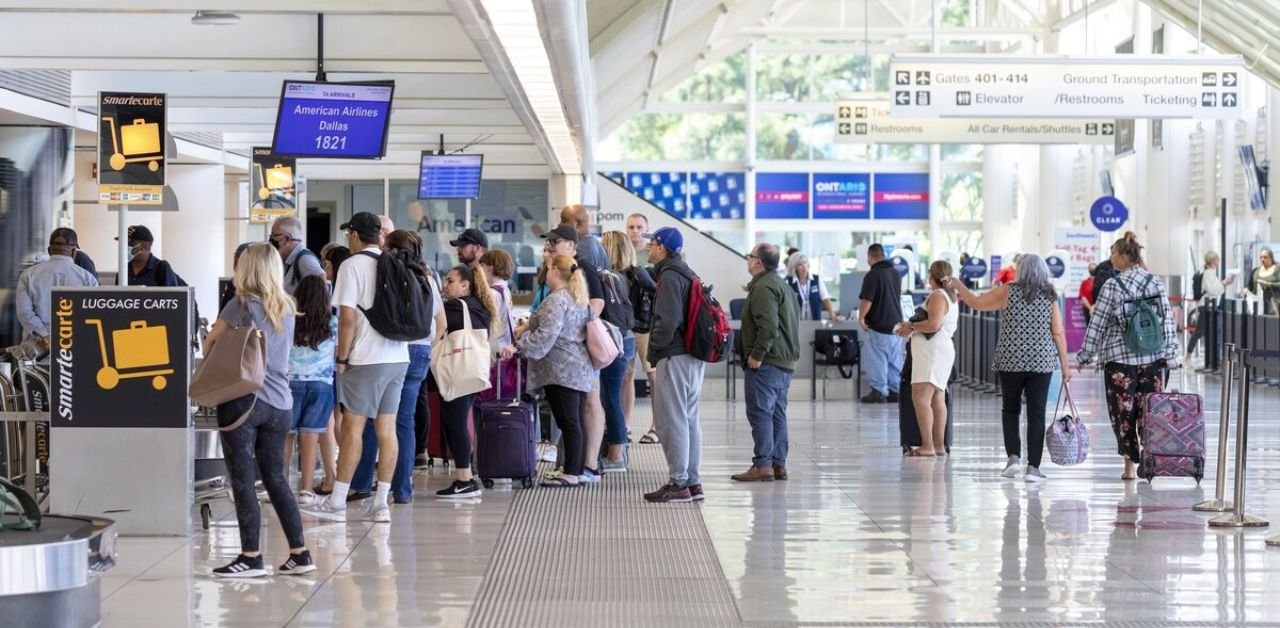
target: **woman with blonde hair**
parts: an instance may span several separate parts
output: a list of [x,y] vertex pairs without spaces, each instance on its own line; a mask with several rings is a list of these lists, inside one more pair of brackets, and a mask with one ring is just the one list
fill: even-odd
[[953,288],[945,287],[944,280],[953,273],[950,263],[940,259],[930,264],[928,280],[933,291],[926,298],[923,308],[926,317],[913,316],[910,321],[898,324],[898,334],[909,338],[912,363],[911,378],[911,394],[921,437],[921,446],[907,453],[907,457],[945,456],[945,431],[947,419],[946,392],[955,357],[955,351],[952,336],[956,331],[959,313]]
[[241,552],[229,565],[212,570],[213,576],[229,578],[263,577],[267,575],[259,547],[261,527],[259,503],[254,486],[258,477],[262,480],[289,544],[290,557],[275,573],[293,575],[313,572],[316,568],[305,546],[300,511],[285,476],[284,445],[291,426],[293,401],[288,375],[289,353],[294,340],[295,308],[293,299],[283,290],[283,267],[279,254],[269,243],[254,243],[244,251],[234,277],[237,297],[225,306],[205,341],[206,356],[229,328],[253,325],[262,333],[267,349],[265,378],[261,390],[216,407],[219,426],[229,427],[247,414],[247,418],[235,429],[220,432],[226,464],[231,481],[240,533]]
[[[484,329],[492,338],[497,328],[499,309],[483,269],[458,264],[446,274],[442,289],[445,299],[442,315],[437,317],[437,342],[442,341],[447,334],[463,330],[466,324],[463,316],[469,316],[473,329]],[[473,403],[478,393],[473,393],[441,402],[441,415],[444,437],[454,458],[454,480],[450,486],[437,492],[437,497],[451,499],[479,497],[482,491],[480,482],[472,476],[472,445],[469,424]],[[433,372],[428,380],[429,390],[436,390],[435,377]],[[439,317],[445,318],[442,325]]]
[[[628,427],[634,405],[635,389],[633,384],[636,347],[636,339],[633,327],[621,330],[623,337],[623,350],[615,362],[601,370],[602,399],[606,422],[606,440],[607,450],[600,463],[600,469],[603,474],[627,472],[627,464],[625,452],[628,441]],[[602,236],[602,243],[610,263],[609,274],[602,274],[602,281],[615,282],[628,298],[635,294],[637,283],[655,289],[654,281],[645,270],[636,266],[636,252],[627,235],[620,231],[609,231]],[[633,316],[636,303],[632,300]]]
[[500,355],[508,360],[520,352],[529,362],[529,390],[542,389],[564,438],[564,474],[546,479],[541,486],[561,488],[580,486],[585,464],[585,456],[583,416],[586,410],[587,396],[594,384],[595,376],[586,348],[586,325],[590,317],[588,291],[583,271],[572,256],[556,255],[548,260],[546,277],[549,293],[528,323],[515,328],[516,343],[501,348]]

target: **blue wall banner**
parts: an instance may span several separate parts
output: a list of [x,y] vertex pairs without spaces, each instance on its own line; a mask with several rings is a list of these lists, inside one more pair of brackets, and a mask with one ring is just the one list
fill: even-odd
[[966,264],[960,268],[961,278],[976,279],[986,276],[988,268],[986,261],[978,257],[970,257]]
[[1066,264],[1060,257],[1052,255],[1044,258],[1052,279],[1057,279],[1063,277],[1066,272]]
[[687,197],[688,174],[681,172],[630,172],[625,175],[625,187],[642,198],[659,207],[670,214],[683,218],[688,216]]
[[874,178],[874,216],[877,220],[888,219],[913,220],[929,220],[929,173],[877,173]]
[[745,215],[745,174],[734,172],[698,172],[689,174],[688,183],[690,218],[699,219],[742,219]]
[[810,177],[808,173],[759,173],[756,177],[756,217],[763,219],[809,219],[809,181]]
[[811,197],[813,201],[813,219],[867,219],[871,218],[870,207],[870,175],[863,173],[814,173],[811,190]]
[[1125,205],[1118,199],[1111,196],[1102,196],[1092,204],[1090,211],[1090,220],[1097,229],[1104,232],[1112,232],[1121,228],[1128,218],[1128,211]]

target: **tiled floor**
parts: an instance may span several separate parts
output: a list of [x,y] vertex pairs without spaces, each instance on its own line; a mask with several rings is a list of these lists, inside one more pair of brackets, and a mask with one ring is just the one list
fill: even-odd
[[[791,407],[790,481],[736,486],[727,477],[749,465],[751,440],[740,403],[704,400],[706,502],[701,505],[645,505],[639,493],[660,483],[664,469],[657,446],[636,446],[632,473],[571,492],[492,490],[476,504],[446,504],[422,495],[446,483],[441,474],[418,476],[419,499],[410,507],[394,507],[392,525],[308,523],[307,538],[321,570],[311,578],[274,577],[257,582],[219,582],[201,574],[237,553],[237,533],[228,507],[215,529],[184,539],[124,539],[119,564],[104,580],[104,626],[688,626],[889,625],[931,622],[1055,626],[1079,622],[1153,626],[1241,623],[1280,625],[1280,551],[1265,548],[1266,529],[1237,532],[1210,529],[1190,505],[1212,496],[1214,479],[1122,483],[1096,377],[1081,377],[1073,389],[1094,435],[1091,460],[1072,469],[1043,465],[1050,481],[1040,487],[998,477],[1003,461],[997,397],[959,391],[955,403],[955,455],[945,460],[905,460],[899,456],[896,407],[796,400]],[[1252,397],[1248,511],[1280,522],[1280,394],[1260,387]],[[1184,388],[1208,387],[1209,448],[1216,446],[1218,381],[1193,379]],[[277,565],[284,557],[283,537],[268,519],[267,557]],[[648,407],[640,406],[638,423],[648,423]]]

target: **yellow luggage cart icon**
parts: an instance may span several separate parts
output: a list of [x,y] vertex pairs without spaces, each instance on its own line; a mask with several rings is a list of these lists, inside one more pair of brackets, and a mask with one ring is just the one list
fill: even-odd
[[294,183],[292,168],[282,165],[277,165],[263,171],[262,163],[257,165],[259,179],[263,186],[258,191],[259,200],[268,200],[272,190],[292,190]]
[[[112,348],[115,359],[113,363],[109,358],[101,319],[86,319],[86,324],[96,326],[103,366],[96,373],[96,382],[104,390],[114,389],[122,379],[152,377],[151,384],[155,390],[163,390],[168,383],[164,376],[173,374],[174,370],[170,366],[167,326],[148,326],[145,321],[132,321],[128,329],[113,330],[112,335]],[[131,370],[123,374],[121,370]],[[135,371],[131,369],[145,369]]]
[[149,170],[153,172],[158,170],[160,162],[164,157],[158,123],[147,123],[145,119],[135,119],[131,125],[125,125],[118,129],[116,121],[113,116],[102,116],[110,124],[113,153],[110,158],[109,165],[113,170],[120,171],[129,163],[146,162]]

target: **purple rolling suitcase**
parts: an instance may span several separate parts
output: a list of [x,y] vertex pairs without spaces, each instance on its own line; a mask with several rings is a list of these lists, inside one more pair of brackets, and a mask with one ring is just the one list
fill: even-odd
[[1143,396],[1141,409],[1142,415],[1140,434],[1142,446],[1141,462],[1139,473],[1150,483],[1154,477],[1192,477],[1199,484],[1205,473],[1205,429],[1202,399],[1200,395],[1175,392],[1151,393]]
[[514,398],[504,400],[501,388],[501,377],[498,382],[497,399],[477,404],[476,451],[476,468],[484,487],[491,488],[495,478],[506,478],[520,481],[523,488],[532,487],[536,471],[537,458],[536,451],[537,412],[535,404],[524,403],[521,399],[521,369],[517,368],[517,383]]

